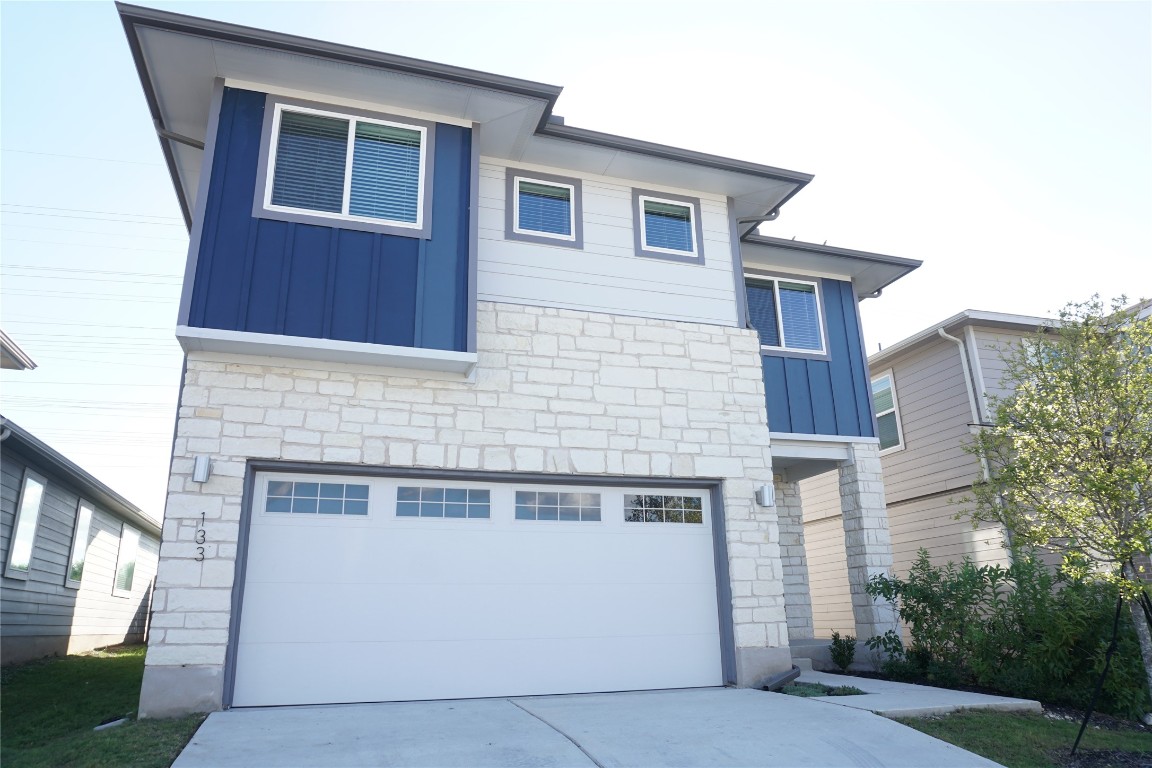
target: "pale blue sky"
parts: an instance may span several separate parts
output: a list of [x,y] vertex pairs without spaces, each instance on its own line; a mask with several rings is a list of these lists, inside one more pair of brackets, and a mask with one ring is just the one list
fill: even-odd
[[[1043,315],[1090,294],[1152,296],[1152,2],[567,3],[235,3],[144,3],[184,13],[349,44],[565,86],[556,110],[571,124],[817,174],[763,233],[922,259],[923,268],[862,305],[870,352],[966,308]],[[181,355],[172,335],[187,239],[121,27],[112,3],[0,3],[0,170],[2,297],[0,324],[41,366],[33,372],[3,372],[0,409],[156,516],[162,511]]]

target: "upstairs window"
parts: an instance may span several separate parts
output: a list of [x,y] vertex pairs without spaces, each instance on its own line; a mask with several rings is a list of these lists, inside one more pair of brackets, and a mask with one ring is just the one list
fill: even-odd
[[505,235],[507,239],[578,248],[582,248],[581,180],[531,172],[508,168],[506,182],[507,211]]
[[903,448],[902,435],[899,418],[898,408],[891,370],[872,379],[871,383],[873,406],[877,423],[877,436],[880,442],[880,448],[882,452],[890,449],[895,450]]
[[752,326],[759,332],[762,348],[769,349],[821,354],[825,352],[819,295],[816,282],[755,276],[746,283],[749,316]]
[[663,195],[635,190],[635,203],[636,250],[639,255],[694,261],[701,260],[702,235],[699,219],[699,199]]
[[423,230],[429,127],[277,103],[273,117],[263,200],[263,213],[295,214],[304,221],[340,220],[344,222],[410,230]]

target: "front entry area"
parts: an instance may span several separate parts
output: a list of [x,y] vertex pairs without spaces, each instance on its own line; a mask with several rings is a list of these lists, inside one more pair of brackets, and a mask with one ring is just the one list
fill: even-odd
[[406,478],[257,473],[251,505],[235,660],[232,707],[471,698],[715,686],[723,683],[712,511],[708,489],[644,488]]

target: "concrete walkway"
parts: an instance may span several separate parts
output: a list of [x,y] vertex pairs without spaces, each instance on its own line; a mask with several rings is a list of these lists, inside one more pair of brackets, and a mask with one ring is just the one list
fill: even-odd
[[745,689],[701,689],[544,697],[229,710],[210,715],[174,764],[174,768],[284,767],[353,768],[372,766],[514,767],[701,766],[773,766],[989,768],[997,764],[866,711],[810,699]]
[[932,687],[806,670],[799,677],[799,682],[819,683],[833,687],[849,685],[865,691],[868,695],[828,697],[814,697],[809,700],[835,704],[845,707],[864,710],[891,718],[927,716],[945,714],[963,709],[980,709],[1004,711],[1027,711],[1042,712],[1042,705],[1036,701],[958,691]]

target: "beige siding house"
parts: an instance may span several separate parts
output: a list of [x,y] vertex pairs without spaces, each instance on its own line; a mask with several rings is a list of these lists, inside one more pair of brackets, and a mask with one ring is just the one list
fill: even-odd
[[[963,506],[958,502],[983,472],[979,461],[962,450],[974,429],[990,420],[988,395],[1007,395],[1000,382],[1004,371],[1002,352],[1050,321],[1044,318],[967,310],[928,328],[868,358],[881,445],[881,460],[895,575],[906,574],[922,546],[938,564],[968,557],[980,564],[1007,564],[1003,529],[992,524],[974,528],[968,521],[954,519]],[[832,631],[851,634],[855,631],[849,585],[844,573],[845,541],[835,473],[824,473],[799,482],[804,518],[803,532],[813,618],[813,654],[816,665]]]

